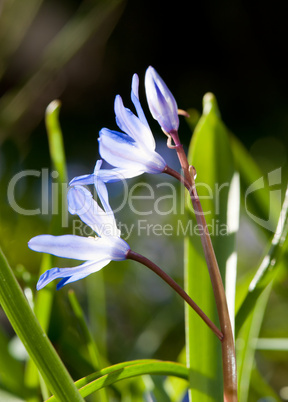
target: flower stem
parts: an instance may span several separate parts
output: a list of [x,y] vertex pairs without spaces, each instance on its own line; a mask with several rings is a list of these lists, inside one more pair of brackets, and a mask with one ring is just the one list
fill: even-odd
[[147,267],[159,276],[189,304],[193,309],[202,319],[221,341],[223,338],[223,334],[217,327],[206,315],[200,308],[176,282],[167,274],[159,267],[149,259],[131,250],[129,250],[127,254],[126,258],[136,261]]
[[208,269],[216,303],[221,330],[224,336],[221,341],[223,370],[224,394],[224,402],[237,402],[237,377],[236,360],[234,339],[229,315],[225,292],[220,272],[207,225],[203,211],[196,189],[194,178],[194,167],[190,166],[188,162],[187,157],[179,140],[178,133],[174,133],[173,138],[178,156],[183,172],[184,176],[167,166],[163,172],[172,176],[184,184],[189,192],[198,225],[202,227],[201,236],[201,241]]

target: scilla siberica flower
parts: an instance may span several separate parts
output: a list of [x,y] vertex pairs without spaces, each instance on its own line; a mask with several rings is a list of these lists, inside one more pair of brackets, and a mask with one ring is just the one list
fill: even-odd
[[122,99],[119,94],[116,96],[114,106],[117,124],[123,132],[114,131],[104,128],[100,131],[99,144],[99,152],[102,158],[115,167],[126,169],[130,177],[137,176],[145,172],[153,174],[162,173],[166,166],[166,162],[155,150],[156,146],[154,138],[147,121],[140,103],[138,94],[139,82],[138,76],[134,74],[132,81],[131,99],[137,112],[137,116],[128,109],[124,107]]
[[29,241],[28,246],[35,251],[48,253],[60,257],[87,261],[76,267],[70,268],[53,268],[46,271],[40,278],[37,284],[37,290],[41,289],[54,279],[63,278],[57,285],[57,290],[69,283],[76,281],[98,271],[108,264],[112,260],[117,261],[126,259],[127,253],[130,249],[129,245],[120,237],[120,232],[117,228],[113,212],[111,210],[108,199],[107,192],[99,194],[104,210],[99,206],[87,189],[81,186],[74,186],[69,189],[68,196],[68,204],[70,213],[79,215],[82,221],[89,226],[98,235],[94,237],[85,237],[74,235],[64,235],[60,236],[44,235],[40,235],[33,238]]
[[157,120],[161,127],[166,133],[171,134],[178,131],[179,125],[178,109],[176,101],[172,94],[165,83],[153,67],[150,66],[146,71],[145,78],[145,87],[147,100],[150,111],[153,117]]

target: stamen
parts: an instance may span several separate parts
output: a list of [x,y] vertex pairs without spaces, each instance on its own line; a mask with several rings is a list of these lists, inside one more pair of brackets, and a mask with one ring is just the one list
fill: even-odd
[[187,111],[186,111],[182,109],[178,109],[178,115],[179,115],[189,118],[190,116]]

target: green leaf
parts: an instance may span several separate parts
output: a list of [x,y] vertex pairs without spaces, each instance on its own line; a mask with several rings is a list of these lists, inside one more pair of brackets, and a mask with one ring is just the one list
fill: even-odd
[[[60,102],[55,100],[47,106],[45,120],[47,132],[51,163],[53,168],[57,173],[55,180],[55,185],[57,182],[58,191],[53,192],[54,197],[52,201],[52,215],[49,233],[56,235],[62,234],[63,217],[67,216],[67,203],[66,199],[67,177],[66,160],[62,132],[59,121]],[[55,289],[55,283],[50,283],[42,290],[36,294],[34,305],[34,311],[44,331],[48,331]],[[36,390],[40,382],[43,395],[47,393],[44,382],[39,380],[38,370],[30,359],[27,364],[25,375],[25,383],[27,387]],[[49,269],[53,266],[54,257],[48,254],[43,254],[40,269],[39,276]],[[34,402],[34,396],[33,396],[26,402]]]
[[250,314],[237,338],[237,362],[238,374],[239,396],[239,402],[248,402],[250,381],[254,362],[255,349],[256,345],[255,339],[258,338],[262,323],[265,310],[271,292],[272,284],[271,282],[261,294],[256,303],[255,307],[250,310]]
[[288,231],[288,188],[285,197],[275,233],[271,241],[270,246],[249,286],[247,294],[238,311],[236,317],[236,335],[247,318],[247,317],[253,309],[256,303],[258,298],[269,282],[273,281],[279,261],[288,245],[288,239],[287,235]]
[[[83,397],[85,397],[100,389],[105,386],[113,384],[118,381],[146,374],[155,374],[169,376],[173,376],[187,380],[188,378],[188,370],[184,365],[177,363],[149,359],[145,360],[137,360],[128,362],[120,363],[116,365],[108,367],[81,379],[75,382],[75,384]],[[54,396],[47,400],[47,402],[55,402],[56,400]]]
[[6,259],[0,249],[0,302],[11,324],[30,355],[51,391],[59,400],[64,402],[79,401],[83,402],[83,398],[80,395],[64,365],[40,325],[36,317],[32,311]]
[[[221,120],[216,100],[212,94],[205,94],[203,113],[194,131],[189,149],[188,160],[195,168],[197,173],[196,186],[210,233],[217,260],[224,284],[225,284],[226,273],[232,274],[227,278],[231,287],[230,305],[234,306],[235,282],[237,257],[235,253],[235,233],[238,228],[239,212],[239,181],[235,173],[233,157],[228,132]],[[192,384],[196,384],[196,389],[191,391],[193,402],[217,401],[223,399],[223,380],[221,360],[221,344],[215,336],[190,309],[186,307],[187,363],[191,370],[190,380]],[[219,322],[212,288],[203,252],[199,234],[199,229],[195,222],[195,218],[189,201],[187,208],[189,212],[191,233],[185,239],[185,283],[186,291],[215,324]],[[200,375],[196,379],[194,370]]]

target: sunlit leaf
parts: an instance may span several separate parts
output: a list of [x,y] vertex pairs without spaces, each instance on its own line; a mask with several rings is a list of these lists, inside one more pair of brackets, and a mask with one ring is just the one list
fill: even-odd
[[[83,397],[85,397],[105,386],[111,385],[118,381],[146,374],[155,374],[167,376],[175,376],[187,380],[188,378],[188,371],[186,367],[178,363],[168,362],[157,360],[139,360],[121,363],[101,370],[77,381],[75,384]],[[47,402],[57,401],[53,395]]]
[[247,294],[240,307],[237,313],[236,320],[236,332],[238,332],[246,319],[253,309],[258,298],[262,292],[266,287],[274,278],[279,260],[283,254],[283,252],[287,247],[288,240],[287,236],[288,228],[288,191],[287,189],[282,209],[279,218],[275,233],[271,241],[270,246],[248,288]]
[[259,297],[255,306],[251,311],[251,312],[237,339],[237,363],[238,373],[239,395],[239,402],[249,402],[249,391],[251,375],[253,367],[256,344],[255,340],[258,338],[266,306],[271,292],[272,284],[269,284],[260,297]]
[[67,401],[83,401],[70,376],[55,350],[42,329],[38,321],[32,311],[6,259],[0,249],[0,302],[11,324],[31,357],[51,390],[60,400]]
[[[235,233],[238,229],[239,211],[239,182],[235,173],[233,157],[227,129],[221,120],[215,97],[211,94],[206,94],[204,98],[203,114],[198,123],[193,134],[189,150],[188,160],[195,168],[197,173],[196,186],[208,226],[224,284],[227,277],[230,285],[229,294],[232,307],[234,302],[237,257],[235,249]],[[196,379],[192,372],[190,380],[197,384],[196,389],[192,391],[192,401],[217,401],[223,399],[221,356],[221,346],[219,341],[215,336],[199,319],[193,312],[186,308],[187,347],[187,364],[193,370],[197,370],[199,375]],[[213,322],[218,323],[218,317],[212,288],[205,261],[199,234],[200,228],[196,225],[193,213],[190,208],[190,217],[192,224],[192,230],[186,238],[185,248],[186,252],[185,261],[186,291],[204,311]]]

